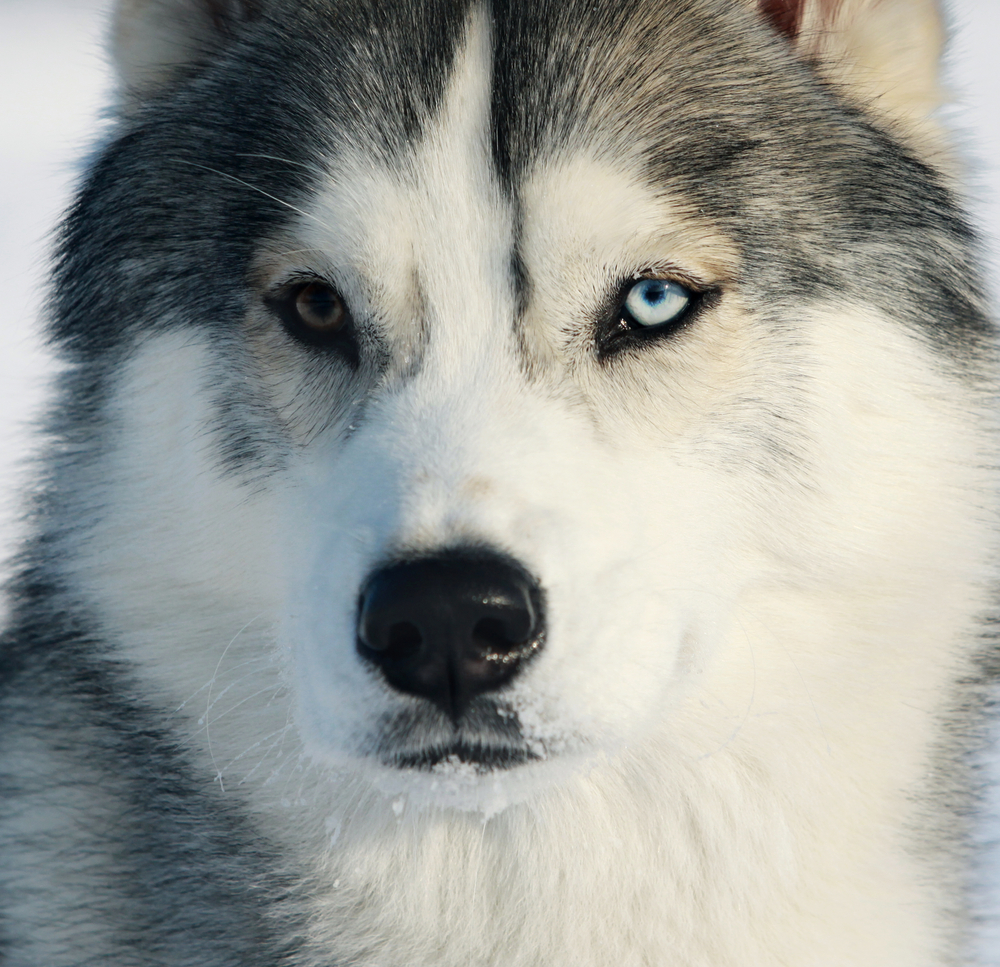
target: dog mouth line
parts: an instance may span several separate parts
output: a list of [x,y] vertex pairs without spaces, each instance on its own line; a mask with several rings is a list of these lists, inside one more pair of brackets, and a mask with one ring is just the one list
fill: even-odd
[[450,765],[461,767],[471,767],[482,773],[513,768],[540,760],[542,756],[525,747],[499,746],[461,741],[457,741],[412,751],[399,752],[382,757],[385,764],[397,768],[431,772]]

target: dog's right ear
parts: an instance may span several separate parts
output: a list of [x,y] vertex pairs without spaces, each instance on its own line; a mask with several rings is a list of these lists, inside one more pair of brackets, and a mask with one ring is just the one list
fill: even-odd
[[829,81],[851,96],[871,117],[886,122],[926,157],[945,163],[948,138],[935,112],[947,97],[938,76],[945,34],[939,0],[744,0],[755,6],[762,19],[789,43],[795,53]]
[[259,11],[260,0],[118,0],[112,27],[111,54],[118,77],[123,102],[126,108],[137,104],[164,82],[179,68],[208,59],[222,47],[240,24],[253,18]]

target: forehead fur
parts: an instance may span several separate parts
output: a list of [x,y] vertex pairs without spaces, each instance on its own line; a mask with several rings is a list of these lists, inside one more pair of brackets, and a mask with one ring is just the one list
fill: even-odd
[[343,154],[400,171],[439,119],[445,92],[475,22],[485,31],[483,124],[493,176],[517,215],[522,190],[544,169],[583,156],[626,169],[655,192],[714,224],[740,250],[743,289],[751,305],[782,307],[816,296],[875,304],[889,315],[924,328],[942,348],[976,339],[985,327],[982,298],[969,279],[971,235],[946,186],[935,172],[812,71],[749,5],[728,0],[656,0],[597,4],[576,0],[414,0],[388,8],[371,0],[278,0],[238,29],[227,47],[180,73],[146,105],[123,119],[120,133],[98,160],[64,231],[55,316],[57,336],[87,352],[104,349],[154,317],[161,328],[177,321],[232,330],[247,305],[245,282],[257,239],[273,237],[310,207],[313,196],[336,179]]

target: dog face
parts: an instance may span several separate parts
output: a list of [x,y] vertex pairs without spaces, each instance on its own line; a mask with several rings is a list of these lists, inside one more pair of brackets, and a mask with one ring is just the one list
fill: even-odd
[[[878,587],[891,608],[941,575],[894,576],[886,566],[941,539],[911,526],[924,513],[947,516],[952,473],[969,446],[958,414],[942,404],[945,363],[927,347],[974,338],[981,321],[974,292],[959,290],[932,254],[947,247],[955,216],[946,193],[909,152],[843,106],[748,7],[694,2],[620,10],[421,7],[406,24],[387,24],[376,9],[305,4],[267,7],[226,51],[134,110],[85,189],[70,233],[97,226],[86,257],[62,265],[61,299],[84,290],[124,322],[117,332],[74,333],[68,309],[62,334],[89,373],[105,353],[126,351],[125,376],[105,381],[99,406],[107,416],[95,538],[79,578],[129,652],[175,707],[206,709],[197,726],[218,772],[273,777],[261,758],[304,747],[315,760],[436,786],[441,775],[463,774],[471,785],[515,774],[557,774],[556,764],[668,732],[694,703],[714,710],[691,750],[708,752],[740,725],[754,699],[760,657],[790,670],[746,624],[767,624],[775,600],[797,600],[781,620],[800,631],[816,623],[802,603],[816,589]],[[146,178],[114,179],[126,162]],[[713,34],[712,65],[699,37]]]
[[[700,499],[737,511],[739,498],[718,474],[707,475],[689,434],[704,442],[705,422],[739,381],[740,336],[713,352],[734,314],[712,304],[735,267],[731,248],[609,165],[579,155],[543,167],[520,192],[520,224],[491,176],[486,127],[490,91],[486,24],[472,20],[435,120],[407,166],[395,171],[360,164],[324,192],[287,247],[294,257],[273,256],[262,291],[285,291],[289,279],[313,280],[342,299],[356,347],[347,359],[322,359],[358,402],[317,434],[311,429],[329,420],[330,376],[311,396],[298,346],[289,353],[290,425],[308,441],[291,461],[296,494],[289,532],[302,534],[292,555],[302,570],[288,633],[297,653],[304,720],[318,742],[395,762],[410,759],[433,765],[454,756],[495,766],[587,747],[610,736],[619,742],[663,704],[678,679],[677,662],[692,662],[719,619],[717,605],[733,578],[724,571],[726,513],[700,513]],[[537,599],[530,654],[504,683],[473,696],[462,710],[386,680],[394,662],[357,660],[359,593],[371,574],[393,560],[418,561],[444,552],[474,560],[499,554],[524,569]],[[623,300],[662,279],[676,292],[678,317],[647,334],[629,319]],[[511,265],[514,235],[531,292],[520,292]],[[252,323],[261,335],[275,327],[262,311]],[[303,259],[304,252],[328,257],[331,267]],[[708,590],[708,609],[691,603]],[[463,594],[442,584],[438,596]]]

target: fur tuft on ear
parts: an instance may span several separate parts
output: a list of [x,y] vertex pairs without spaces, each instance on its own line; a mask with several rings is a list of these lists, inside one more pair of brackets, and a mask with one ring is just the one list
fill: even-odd
[[222,45],[237,25],[252,18],[258,11],[259,0],[118,0],[112,26],[111,52],[125,106],[133,105],[171,76],[177,68],[204,60]]
[[845,90],[872,115],[887,122],[896,132],[910,140],[919,151],[940,161],[947,140],[933,114],[946,98],[938,75],[945,34],[937,0],[754,0],[760,14],[775,30],[786,36],[803,58],[814,64],[825,77]]

